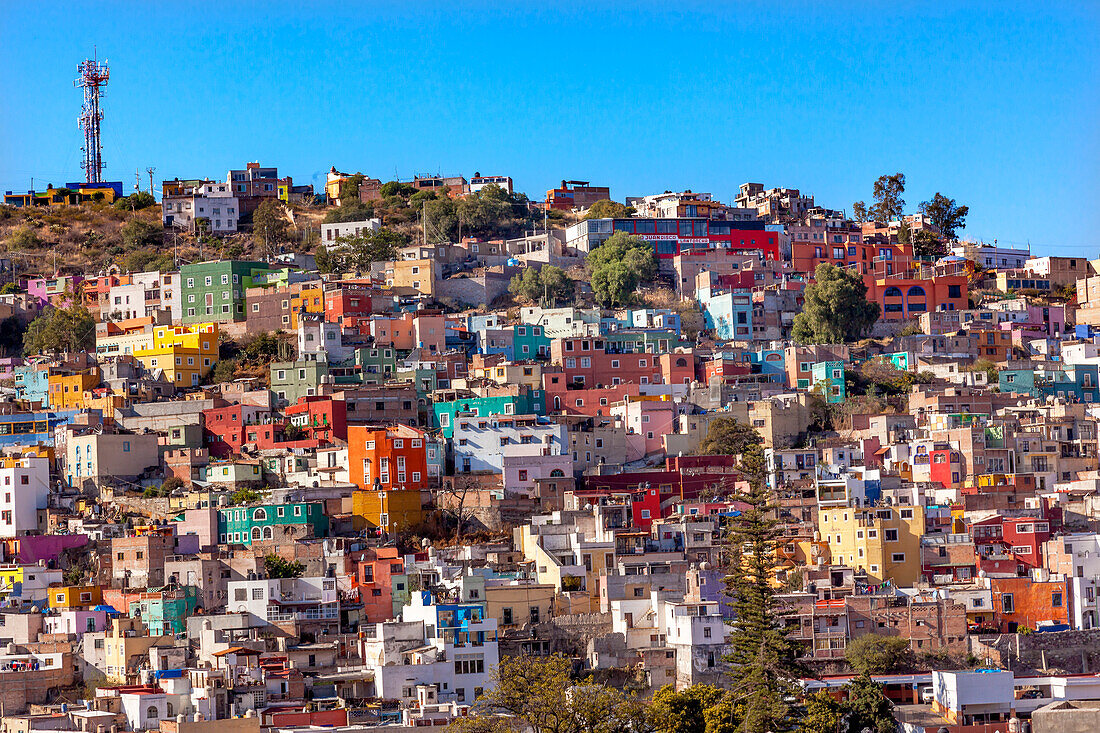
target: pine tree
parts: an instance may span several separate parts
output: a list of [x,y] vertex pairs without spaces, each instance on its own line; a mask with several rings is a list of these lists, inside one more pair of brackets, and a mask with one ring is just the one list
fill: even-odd
[[782,535],[765,481],[764,451],[759,444],[749,444],[740,457],[739,466],[750,488],[738,499],[748,505],[728,529],[728,574],[725,581],[734,616],[731,622],[730,652],[726,658],[732,683],[732,692],[743,715],[737,730],[752,733],[784,730],[791,727],[791,709],[787,701],[797,693],[797,678],[806,672],[799,661],[800,651],[796,642],[788,637],[775,596],[775,552]]

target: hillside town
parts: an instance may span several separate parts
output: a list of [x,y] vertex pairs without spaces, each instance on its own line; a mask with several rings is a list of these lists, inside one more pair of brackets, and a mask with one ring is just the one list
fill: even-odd
[[[529,200],[506,175],[432,176],[392,182],[331,168],[322,192],[252,162],[212,178],[164,179],[157,196],[97,182],[5,195],[0,337],[5,346],[0,427],[3,475],[0,697],[4,731],[158,731],[182,733],[375,729],[543,730],[520,700],[598,716],[575,730],[705,730],[661,723],[677,711],[734,718],[756,714],[735,692],[753,665],[754,623],[772,630],[777,663],[799,671],[781,704],[802,710],[804,726],[864,714],[873,730],[1001,732],[1073,716],[1096,723],[1100,684],[1100,442],[1100,261],[959,239],[968,209],[943,196],[906,211],[903,174],[879,179],[874,204],[832,210],[802,190],[745,183],[729,204],[692,190],[615,198],[608,187],[574,179]],[[82,232],[93,212],[119,214],[124,246],[85,267],[46,257],[58,231]],[[533,674],[558,689],[522,689]]]

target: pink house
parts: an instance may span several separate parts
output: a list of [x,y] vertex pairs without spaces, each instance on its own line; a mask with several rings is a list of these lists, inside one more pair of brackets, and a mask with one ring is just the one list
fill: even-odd
[[38,302],[39,307],[49,304],[58,307],[69,307],[79,295],[79,287],[84,278],[80,275],[46,278],[34,278],[27,280],[25,289],[28,295]]
[[645,456],[664,452],[664,436],[675,432],[674,426],[678,409],[676,403],[668,399],[653,397],[634,397],[624,396],[624,401],[611,406],[610,414],[622,418],[628,432],[638,436],[643,441]]

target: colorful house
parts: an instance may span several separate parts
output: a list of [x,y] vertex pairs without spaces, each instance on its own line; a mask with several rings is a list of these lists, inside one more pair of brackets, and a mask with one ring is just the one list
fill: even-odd
[[326,537],[329,529],[329,521],[323,510],[323,504],[319,502],[305,502],[255,507],[237,507],[218,510],[218,534],[220,543],[237,543],[247,545],[264,540],[274,540],[278,531],[280,538],[283,534],[282,528],[287,527],[310,528],[314,537]]
[[134,350],[134,356],[152,371],[161,370],[169,381],[177,386],[194,386],[211,370],[218,359],[219,326],[216,322],[177,326],[156,326],[153,330],[153,340],[151,348]]

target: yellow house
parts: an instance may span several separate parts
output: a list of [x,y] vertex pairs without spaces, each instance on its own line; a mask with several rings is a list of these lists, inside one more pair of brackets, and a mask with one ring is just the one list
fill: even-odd
[[93,369],[88,373],[82,373],[67,375],[49,375],[48,382],[49,404],[52,410],[79,410],[85,408],[84,393],[100,383],[99,369]]
[[832,564],[866,570],[869,583],[876,584],[889,581],[901,586],[911,586],[919,580],[921,568],[920,541],[925,525],[924,509],[920,506],[895,505],[861,508],[848,507],[822,508],[818,510],[818,523],[821,539],[828,543]]
[[57,608],[90,607],[102,604],[102,588],[97,585],[73,586],[51,587],[49,591],[49,608]]
[[53,446],[40,445],[21,445],[17,447],[18,452],[10,455],[0,455],[0,468],[11,468],[20,467],[23,458],[32,457],[39,457],[46,458],[52,466],[54,462],[55,455]]
[[108,680],[112,682],[126,681],[129,664],[132,659],[136,668],[141,661],[147,661],[148,651],[155,646],[175,646],[175,635],[149,635],[146,625],[141,620],[127,617],[112,618],[111,628],[105,632],[104,646],[105,652],[105,670]]
[[423,518],[422,498],[420,490],[377,490],[355,490],[352,495],[352,510],[355,529],[372,528],[381,528],[391,533],[406,529],[421,522]]
[[303,310],[309,313],[324,314],[325,308],[324,292],[320,284],[314,286],[304,287],[298,292],[291,295],[290,301],[291,329],[295,331],[298,327],[298,316]]
[[169,381],[180,387],[197,385],[202,377],[209,373],[218,358],[218,346],[219,328],[216,322],[174,326],[156,326],[153,330],[153,342],[151,348],[134,351],[134,356],[151,370],[161,369]]

